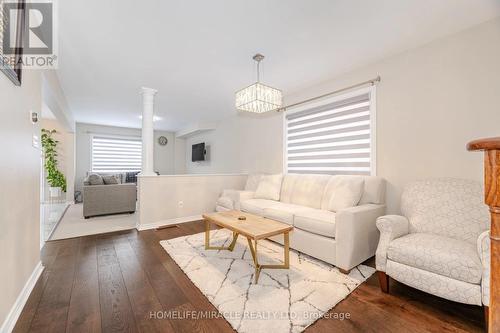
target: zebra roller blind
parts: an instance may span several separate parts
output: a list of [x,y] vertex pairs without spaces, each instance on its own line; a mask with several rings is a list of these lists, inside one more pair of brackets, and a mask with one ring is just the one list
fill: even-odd
[[371,163],[372,157],[371,137],[372,133],[371,104],[372,91],[355,96],[337,100],[324,105],[286,115],[286,171],[290,173],[310,173],[333,174],[368,175],[372,173]]
[[132,172],[141,170],[142,158],[142,142],[140,138],[131,137],[129,138],[121,138],[96,135],[92,137],[92,171],[95,172],[105,173],[122,172]]

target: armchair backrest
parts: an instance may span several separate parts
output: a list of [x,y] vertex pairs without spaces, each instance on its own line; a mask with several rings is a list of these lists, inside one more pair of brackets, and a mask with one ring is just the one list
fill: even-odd
[[410,233],[430,233],[449,237],[470,242],[475,244],[480,233],[489,228],[490,220],[488,208],[484,203],[482,186],[479,182],[461,179],[445,178],[440,178],[413,182],[406,186],[402,196],[401,207],[402,213],[410,220]]

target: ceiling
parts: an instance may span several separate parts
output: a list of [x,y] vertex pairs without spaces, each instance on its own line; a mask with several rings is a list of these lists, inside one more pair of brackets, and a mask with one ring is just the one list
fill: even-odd
[[255,67],[251,58],[257,52],[264,54],[262,81],[283,90],[286,94],[331,78],[338,74],[370,63],[382,58],[429,42],[488,20],[500,15],[500,0],[252,0],[84,0],[65,0],[59,2],[59,63],[58,76],[76,121],[99,124],[129,127],[140,127],[141,102],[140,87],[145,86],[158,89],[155,128],[176,131],[197,122],[216,121],[234,113],[234,92],[256,80]]
[[57,119],[49,107],[43,102],[42,104],[41,111],[41,118],[44,119],[55,120]]

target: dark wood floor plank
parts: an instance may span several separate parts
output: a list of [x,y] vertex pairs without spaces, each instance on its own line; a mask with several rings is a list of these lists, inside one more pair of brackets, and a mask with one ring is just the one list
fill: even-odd
[[101,326],[103,332],[139,332],[136,325],[133,312],[123,278],[121,270],[115,250],[112,236],[106,237],[96,237],[97,257],[98,268],[99,286],[100,309],[101,315]]
[[[378,285],[374,286],[364,285],[363,288],[359,288],[353,292],[352,296],[368,305],[372,308],[376,307],[391,314],[397,312],[399,313],[398,318],[405,320],[404,324],[409,327],[413,326],[431,332],[446,332],[450,327],[454,327],[452,331],[461,332],[472,332],[483,331],[475,324],[471,325],[472,321],[465,321],[457,320],[441,309],[447,308],[445,302],[443,302],[443,308],[439,306],[430,312],[428,307],[422,307],[419,301],[415,302],[415,298],[411,297],[412,292],[408,293],[409,288],[405,286],[406,291],[404,296],[398,294],[397,290],[401,284],[392,280],[392,292],[388,295],[381,293]],[[420,292],[419,293],[430,300],[431,296]],[[461,309],[467,305],[462,305]],[[479,310],[479,307],[473,307]]]
[[41,259],[44,270],[32,291],[22,312],[13,330],[14,333],[22,333],[29,332],[32,322],[38,308],[40,302],[50,274],[50,268],[57,256],[59,250],[63,243],[45,243],[45,244],[41,251]]
[[78,252],[78,246],[81,239],[73,239],[73,240],[62,243],[60,248],[54,261],[48,268],[50,273],[44,290],[30,328],[30,332],[65,332],[68,311],[73,284],[74,275]]
[[[350,319],[342,321],[333,320],[335,326],[343,329],[347,331],[369,331],[378,332],[382,331],[395,332],[469,332],[450,325],[449,325],[438,317],[429,318],[422,314],[413,306],[405,302],[401,302],[397,297],[383,294],[378,290],[373,287],[367,288],[358,288],[351,294],[347,300],[340,303],[333,309],[329,311],[329,314],[336,313],[350,313]],[[327,332],[333,323],[328,320],[321,320],[311,327],[312,331]]]
[[150,283],[148,275],[144,271],[136,256],[135,252],[132,248],[127,237],[116,237],[114,240],[115,249],[132,308],[135,316],[135,320],[140,331],[143,332],[175,332],[168,321],[161,322],[154,319],[154,314],[164,310],[155,293]]
[[[155,276],[150,280],[155,283],[154,288],[160,301],[167,304],[165,308],[170,309],[171,313],[175,312],[181,316],[188,312],[195,311],[216,312],[216,309],[197,288],[189,288],[189,296],[184,293],[186,289],[179,286],[179,280],[176,280],[155,254],[154,248],[163,250],[159,244],[156,231],[146,231],[129,237],[133,246],[140,253],[138,257],[149,263],[155,269],[150,273]],[[230,326],[225,320],[218,318],[208,319],[198,319],[172,320],[170,321],[177,332],[189,332],[193,330],[203,332],[233,332]],[[190,284],[189,280],[182,272],[181,279],[185,279],[181,285]],[[176,265],[174,274],[179,276],[179,267]],[[173,303],[177,305],[172,309]],[[152,249],[152,244],[155,244]]]
[[[217,311],[207,299],[193,284],[161,246],[158,241],[203,232],[203,223],[193,222],[157,231],[151,230],[139,232],[132,230],[65,240],[47,242],[42,254],[42,261],[46,268],[34,289],[13,332],[135,332],[234,332],[225,319],[181,319],[149,318],[150,311],[167,311],[181,313],[195,311]],[[317,320],[306,332],[478,332],[485,331],[481,307],[455,303],[422,292],[391,280],[391,294],[385,294],[380,291],[376,275],[373,275],[333,309],[328,312],[327,317]],[[371,259],[364,263],[373,267],[375,261]],[[351,315],[348,319],[340,320],[341,315]]]
[[334,329],[340,332],[377,332],[398,333],[402,332],[409,333],[426,332],[405,324],[399,317],[395,315],[377,308],[371,308],[364,303],[355,298],[349,297],[349,302],[342,302],[337,305],[334,310],[329,312],[330,313],[349,315],[349,319],[343,320],[332,318],[318,320],[311,326],[306,329],[305,333],[325,333],[330,332]]
[[148,232],[129,234],[129,241],[144,271],[147,275],[153,289],[158,299],[162,305],[163,309],[168,310],[179,306],[188,302],[187,297],[177,285],[171,276],[151,249],[149,242],[147,237],[144,237]]
[[24,333],[29,332],[33,319],[36,313],[46,285],[50,272],[44,271],[40,277],[32,291],[24,308],[13,330],[13,333]]
[[[416,313],[423,320],[428,317],[429,318],[437,319],[448,324],[449,326],[471,332],[484,331],[485,325],[483,317],[483,308],[478,306],[465,304],[455,303],[410,287],[391,279],[391,295],[400,302],[404,302],[408,306],[412,306],[412,312]],[[377,278],[371,279],[378,288]]]
[[[175,262],[165,251],[159,243],[163,236],[161,232],[154,233],[150,232],[142,232],[141,236],[148,239],[152,251],[161,261],[175,282],[177,287],[181,289],[188,299],[190,304],[198,311],[212,312],[217,310],[200,291],[189,279]],[[226,320],[218,318],[209,319],[210,327],[215,332],[235,332]],[[203,230],[203,225],[199,224],[196,228],[200,228],[199,231]]]
[[74,282],[68,315],[66,332],[101,332],[101,319],[100,314],[99,289],[96,241],[94,237],[90,236],[81,239],[79,249],[78,260],[75,272]]
[[65,247],[66,246],[70,246],[74,244],[74,240],[64,240],[66,241],[56,242],[46,242],[41,250],[41,260],[45,270],[50,270],[51,267],[55,260],[60,249]]
[[[196,319],[188,319],[186,318],[181,320],[171,320],[172,324],[176,332],[189,332],[196,333],[201,332],[206,333],[231,332],[235,332],[230,327],[226,327],[221,331],[218,325],[214,325],[213,319],[200,318]],[[185,303],[171,310],[181,315],[189,313],[196,313],[200,311],[193,304],[189,303]]]

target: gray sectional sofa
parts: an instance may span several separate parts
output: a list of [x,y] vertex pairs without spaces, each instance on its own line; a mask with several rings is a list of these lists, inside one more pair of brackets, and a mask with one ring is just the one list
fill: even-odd
[[136,209],[137,193],[137,187],[135,183],[126,183],[122,184],[119,179],[114,180],[106,184],[104,181],[99,181],[95,175],[90,175],[84,180],[83,193],[83,214],[85,218],[102,215],[105,215],[121,213],[134,213]]

